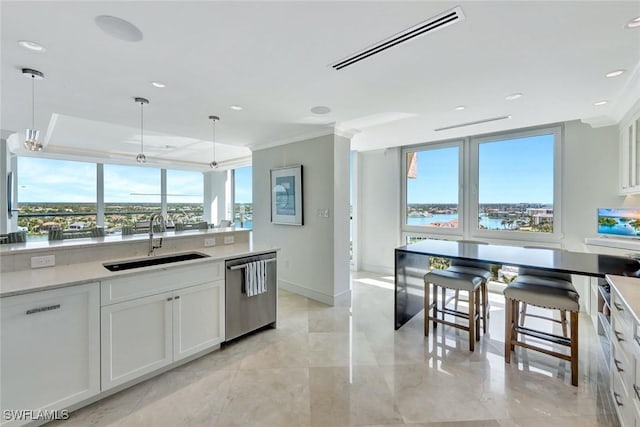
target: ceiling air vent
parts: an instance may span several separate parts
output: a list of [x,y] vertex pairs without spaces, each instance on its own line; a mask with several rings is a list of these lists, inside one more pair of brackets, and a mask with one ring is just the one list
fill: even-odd
[[509,119],[512,117],[509,115],[502,116],[496,117],[480,120],[463,123],[453,125],[434,129],[434,131],[440,131],[458,128],[468,126],[486,123],[496,121],[507,119]]
[[429,33],[436,31],[464,19],[464,15],[461,8],[458,6],[433,17],[429,19],[392,36],[365,49],[335,63],[331,65],[335,70],[340,70],[381,52],[385,50],[423,35]]

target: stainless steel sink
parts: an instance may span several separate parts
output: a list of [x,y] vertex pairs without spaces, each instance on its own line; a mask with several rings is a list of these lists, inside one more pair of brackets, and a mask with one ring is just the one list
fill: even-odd
[[119,271],[144,267],[156,265],[172,263],[209,257],[208,255],[197,252],[189,252],[170,255],[149,257],[132,260],[126,260],[107,263],[104,263],[103,266],[110,271]]

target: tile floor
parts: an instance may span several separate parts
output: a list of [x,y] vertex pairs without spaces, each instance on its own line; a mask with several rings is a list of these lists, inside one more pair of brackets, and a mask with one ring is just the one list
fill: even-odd
[[353,303],[351,308],[328,306],[282,290],[279,297],[279,328],[262,331],[235,341],[210,354],[72,413],[70,419],[59,424],[66,427],[85,426],[379,426],[575,426],[618,426],[608,395],[608,375],[600,342],[588,317],[580,316],[580,386],[571,386],[567,362],[520,348],[509,366],[503,360],[504,301],[501,295],[492,294],[490,332],[482,337],[474,353],[469,353],[466,333],[441,325],[428,339],[423,337],[423,313],[418,315],[397,332],[393,328],[393,278],[366,273],[355,273],[352,279]]

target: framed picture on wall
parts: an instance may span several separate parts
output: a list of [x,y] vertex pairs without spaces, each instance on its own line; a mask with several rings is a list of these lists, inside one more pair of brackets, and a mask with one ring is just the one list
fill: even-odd
[[274,169],[271,169],[271,222],[275,224],[294,225],[303,226],[303,203],[302,180],[302,165],[298,165]]

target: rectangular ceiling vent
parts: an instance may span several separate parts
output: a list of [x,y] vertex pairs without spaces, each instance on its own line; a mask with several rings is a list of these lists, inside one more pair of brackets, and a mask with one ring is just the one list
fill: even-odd
[[379,53],[385,50],[423,35],[429,33],[433,32],[460,21],[464,19],[464,14],[459,6],[442,13],[390,37],[331,65],[335,70],[340,70]]
[[507,119],[509,119],[512,117],[510,115],[501,116],[485,119],[474,121],[463,123],[437,128],[433,131],[440,131],[453,129],[463,127],[480,124]]

